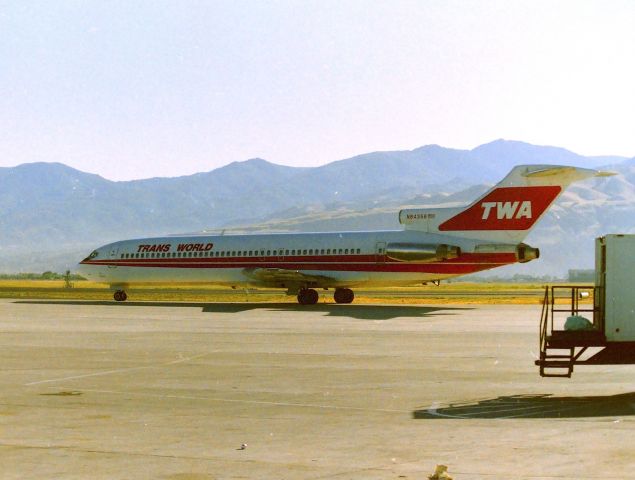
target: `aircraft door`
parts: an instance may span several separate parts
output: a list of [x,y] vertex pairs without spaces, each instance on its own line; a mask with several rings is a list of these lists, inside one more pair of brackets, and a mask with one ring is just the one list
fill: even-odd
[[376,243],[375,254],[375,259],[376,263],[380,264],[385,263],[386,246],[386,242],[378,242]]
[[[119,246],[115,245],[111,247],[109,253],[109,257],[111,260],[115,260],[117,257],[118,251],[118,247]],[[108,265],[108,268],[116,268],[116,265]]]

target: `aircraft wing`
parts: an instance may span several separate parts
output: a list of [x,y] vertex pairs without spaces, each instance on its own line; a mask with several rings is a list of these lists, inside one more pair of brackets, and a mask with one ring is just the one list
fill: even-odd
[[293,285],[322,286],[328,284],[332,284],[336,280],[330,276],[316,275],[308,275],[297,270],[293,270],[276,268],[246,268],[243,272],[247,277],[267,285],[281,285],[288,286]]

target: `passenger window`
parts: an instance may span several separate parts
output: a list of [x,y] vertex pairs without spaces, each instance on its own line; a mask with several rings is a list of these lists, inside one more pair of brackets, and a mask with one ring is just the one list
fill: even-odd
[[343,253],[348,254],[348,249],[345,249],[345,252]]
[[289,250],[285,250],[285,255],[289,255]]
[[313,250],[311,248],[309,251],[309,255],[312,255],[313,254]]
[[321,249],[320,252],[321,255],[324,255],[324,251],[325,253],[324,249]]
[[361,252],[362,251],[358,248],[356,251],[357,254],[360,254]]
[[250,257],[254,254],[252,252],[254,251],[249,251],[248,254]]
[[307,250],[306,249],[302,251],[304,252],[301,254],[306,255],[307,255]]
[[275,256],[277,255],[277,251],[275,250],[271,253]]
[[339,249],[339,252],[337,253],[342,254],[342,249]]
[[326,252],[327,255],[330,255],[330,249],[327,249]]
[[293,249],[291,252],[291,255],[295,255],[296,253],[297,252]]

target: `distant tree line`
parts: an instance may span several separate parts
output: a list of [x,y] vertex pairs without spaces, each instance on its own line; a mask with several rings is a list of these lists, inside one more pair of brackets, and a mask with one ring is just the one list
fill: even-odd
[[515,274],[516,275],[503,277],[501,276],[488,276],[468,275],[459,277],[455,279],[448,279],[447,283],[458,282],[490,283],[543,283],[566,282],[566,278],[548,275],[537,276],[539,275]]
[[78,274],[68,272],[64,273],[60,273],[49,271],[41,273],[22,273],[4,274],[0,274],[0,280],[64,280],[69,281],[85,280],[85,278]]

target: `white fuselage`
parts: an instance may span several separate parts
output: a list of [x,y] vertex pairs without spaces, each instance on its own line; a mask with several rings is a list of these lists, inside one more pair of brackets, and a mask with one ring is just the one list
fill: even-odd
[[[175,236],[127,240],[106,245],[98,249],[80,264],[80,273],[92,280],[122,287],[137,284],[216,284],[234,286],[262,286],[288,288],[295,286],[328,287],[414,284],[467,274],[516,262],[514,253],[475,253],[475,241],[413,231],[377,231],[372,232],[348,232],[277,234]],[[421,263],[395,260],[386,255],[386,246],[397,243],[428,244],[453,244],[463,252],[458,258]]]

